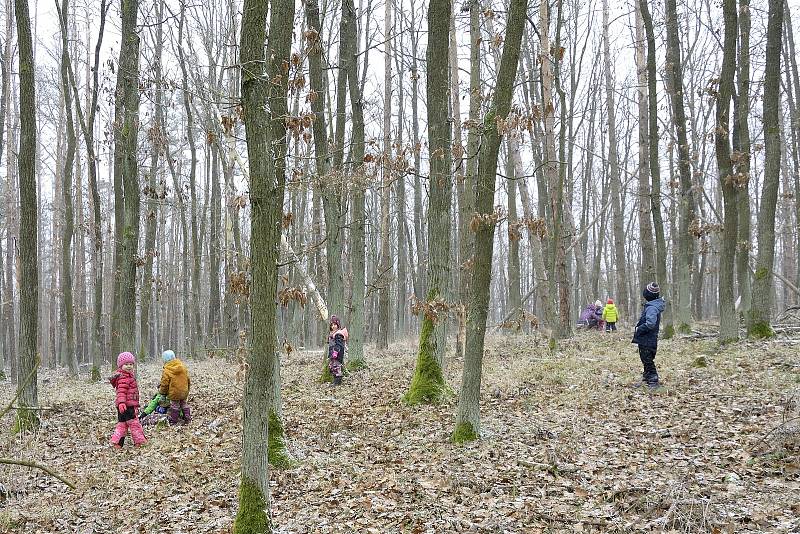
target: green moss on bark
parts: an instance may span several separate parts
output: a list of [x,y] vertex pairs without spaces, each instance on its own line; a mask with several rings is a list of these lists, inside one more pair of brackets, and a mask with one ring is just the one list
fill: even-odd
[[294,467],[296,463],[286,449],[285,436],[284,429],[280,420],[274,410],[271,410],[269,416],[268,439],[268,462],[274,467],[280,469],[286,469]]
[[674,337],[675,333],[675,329],[673,325],[669,325],[665,327],[662,338],[665,339],[670,339]]
[[690,334],[692,333],[692,329],[690,324],[685,323],[681,323],[678,327],[677,329],[678,333],[686,335],[686,334]]
[[239,507],[234,526],[234,534],[269,534],[271,531],[271,522],[268,514],[265,496],[255,481],[243,476],[240,484],[239,495]]
[[92,366],[90,372],[90,376],[89,378],[90,382],[95,383],[100,381],[101,375],[99,367],[95,366]]
[[438,403],[446,396],[447,390],[441,366],[435,359],[432,341],[434,325],[432,320],[426,317],[423,320],[418,357],[413,378],[408,391],[404,397],[405,402],[412,405],[421,403],[430,404]]
[[330,370],[327,356],[323,358],[322,366],[322,370],[320,378],[321,383],[333,383],[333,376]]
[[368,368],[368,363],[367,365],[366,359],[354,359],[348,361],[345,366],[345,370],[348,372],[355,372],[363,370]]
[[17,410],[15,423],[12,428],[12,433],[15,434],[23,432],[35,430],[39,428],[40,422],[38,415],[35,410],[28,409],[24,407],[17,408]]
[[748,337],[756,339],[768,339],[774,337],[775,333],[769,324],[763,321],[757,321],[748,326]]
[[472,424],[468,422],[460,422],[456,427],[451,437],[451,441],[456,444],[474,441],[478,439],[478,434],[476,433]]

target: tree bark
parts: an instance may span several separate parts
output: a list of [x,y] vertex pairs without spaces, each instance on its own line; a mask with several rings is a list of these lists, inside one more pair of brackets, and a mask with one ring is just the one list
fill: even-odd
[[770,323],[773,295],[775,236],[775,213],[780,180],[781,152],[780,125],[780,64],[784,7],[784,0],[769,0],[763,107],[765,158],[764,178],[758,221],[758,251],[753,288],[753,304],[748,314],[747,329],[749,337],[768,337],[774,335]]
[[[391,225],[390,214],[391,193],[393,178],[393,154],[391,136],[391,115],[392,93],[391,75],[392,41],[389,36],[393,30],[392,23],[393,0],[387,0],[385,6],[384,33],[386,37],[384,61],[383,141],[383,151],[382,184],[380,192],[380,260],[378,283],[379,288],[378,299],[378,328],[377,349],[388,349],[390,321],[390,291],[392,276],[392,260],[390,256]],[[448,55],[444,55],[445,62]]]
[[694,215],[693,211],[691,161],[687,136],[687,123],[684,104],[683,74],[678,27],[676,0],[666,0],[667,66],[667,86],[673,110],[673,123],[677,140],[678,164],[680,184],[678,211],[678,219],[677,252],[675,257],[677,277],[676,281],[676,301],[674,309],[674,317],[677,330],[682,333],[690,333],[692,321],[690,294],[690,273],[694,263],[691,258],[692,248],[692,238],[689,227]]
[[723,0],[724,38],[722,67],[716,101],[716,125],[714,131],[717,164],[723,197],[724,215],[720,261],[719,285],[718,289],[720,312],[720,342],[725,343],[738,340],[739,323],[735,309],[734,286],[734,271],[737,240],[738,214],[736,202],[736,176],[732,161],[729,135],[733,124],[730,115],[730,102],[732,97],[736,65],[737,23],[737,10],[735,0]]
[[411,404],[439,402],[447,389],[443,375],[445,344],[444,330],[446,325],[446,299],[451,278],[450,263],[451,198],[452,194],[451,129],[448,120],[450,86],[448,78],[449,40],[449,31],[451,12],[450,0],[431,0],[428,11],[427,86],[430,168],[428,223],[428,243],[437,243],[430,247],[427,268],[428,291],[424,302],[418,354],[414,375],[405,399]]
[[39,419],[33,407],[38,406],[37,374],[38,359],[37,342],[39,296],[37,233],[38,226],[37,201],[37,179],[35,171],[36,143],[36,118],[35,69],[30,20],[27,0],[15,0],[16,22],[18,38],[20,91],[19,96],[20,140],[18,161],[19,175],[20,231],[19,249],[20,253],[20,324],[19,347],[19,377],[33,375],[31,380],[27,381],[18,400],[16,431],[38,429]]
[[294,1],[272,0],[268,40],[266,36],[267,4],[260,0],[245,0],[243,8],[240,55],[242,104],[249,160],[251,215],[252,335],[244,392],[242,468],[238,511],[234,528],[235,534],[253,534],[270,531],[268,458],[269,452],[282,438],[278,398],[280,377],[276,347],[276,305],[278,245],[280,239],[285,176],[287,95],[289,74],[285,69],[289,62],[294,14]]
[[[668,290],[667,267],[667,253],[663,219],[661,208],[661,185],[659,155],[658,111],[656,87],[657,76],[656,71],[656,58],[655,39],[652,19],[646,0],[639,0],[639,4],[647,40],[648,113],[649,122],[648,129],[651,184],[651,205],[656,245],[656,276],[661,289],[661,295],[665,297],[669,294]],[[671,338],[674,334],[674,329],[670,302],[667,298],[667,307],[662,317],[664,334],[663,338]]]
[[[474,251],[474,265],[471,273],[472,277],[473,297],[468,308],[467,337],[462,384],[457,413],[456,424],[452,437],[454,442],[474,441],[480,434],[480,392],[486,323],[488,314],[495,227],[497,223],[497,216],[494,210],[495,185],[499,150],[504,133],[501,129],[510,111],[520,52],[523,29],[526,21],[527,0],[511,0],[504,45],[492,105],[483,122],[483,131],[475,195],[476,214],[470,225],[475,232]],[[543,63],[551,60],[548,56],[542,56]]]

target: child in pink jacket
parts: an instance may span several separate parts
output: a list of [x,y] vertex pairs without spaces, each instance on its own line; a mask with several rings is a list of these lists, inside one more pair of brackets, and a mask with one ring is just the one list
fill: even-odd
[[113,447],[118,449],[122,448],[125,437],[129,429],[135,446],[141,446],[147,442],[140,422],[138,418],[139,398],[138,385],[134,374],[135,358],[131,352],[122,352],[117,358],[118,369],[110,379],[110,383],[116,390],[115,404],[118,420],[110,441]]

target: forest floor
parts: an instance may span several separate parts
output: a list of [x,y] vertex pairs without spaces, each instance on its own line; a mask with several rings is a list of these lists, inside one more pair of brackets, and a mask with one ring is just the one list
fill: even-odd
[[[602,532],[659,531],[688,532],[800,532],[800,436],[797,425],[800,408],[800,358],[794,344],[744,342],[719,350],[710,339],[663,341],[656,359],[665,387],[657,392],[631,387],[641,373],[638,357],[626,334],[581,333],[552,353],[542,339],[519,334],[489,338],[481,404],[483,439],[463,446],[450,444],[457,398],[437,406],[408,407],[401,400],[413,372],[415,357],[413,340],[369,355],[371,368],[348,377],[339,389],[316,382],[322,353],[295,352],[283,361],[284,424],[297,467],[272,473],[272,514],[278,533]],[[237,505],[242,389],[236,365],[217,359],[189,362],[195,422],[186,427],[146,429],[150,444],[142,449],[113,450],[107,443],[115,421],[111,386],[69,379],[61,372],[41,371],[39,389],[42,405],[54,409],[45,413],[41,431],[33,435],[11,436],[12,414],[0,421],[0,456],[29,459],[45,464],[78,484],[74,491],[38,470],[0,465],[0,532],[125,533],[231,533]],[[161,367],[155,362],[139,366],[139,384],[143,399],[154,393]],[[458,392],[462,361],[450,359],[446,373],[449,384]],[[0,387],[0,406],[8,403],[13,389],[7,381]]]

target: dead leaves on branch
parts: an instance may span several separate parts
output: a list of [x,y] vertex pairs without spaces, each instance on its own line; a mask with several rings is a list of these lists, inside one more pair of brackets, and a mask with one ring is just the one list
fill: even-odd
[[433,323],[436,324],[448,317],[452,311],[457,309],[457,304],[446,302],[443,298],[438,297],[430,301],[419,299],[413,294],[410,299],[410,310],[414,316],[422,315]]

